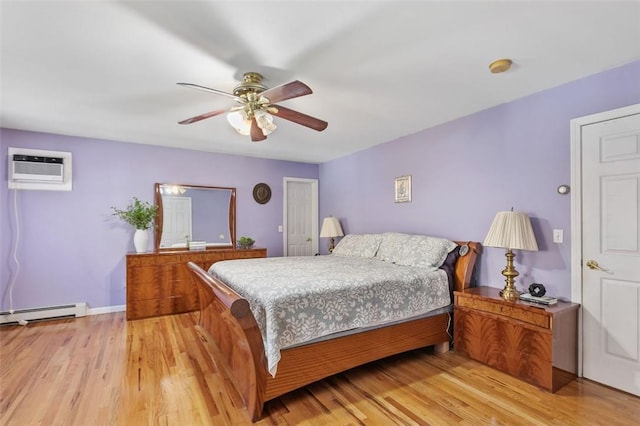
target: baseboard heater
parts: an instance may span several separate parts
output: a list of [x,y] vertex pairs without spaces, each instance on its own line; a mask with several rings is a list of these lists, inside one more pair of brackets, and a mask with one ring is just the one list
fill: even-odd
[[52,306],[36,308],[18,309],[12,314],[8,311],[4,311],[0,312],[0,324],[17,323],[22,320],[29,321],[52,319],[66,317],[82,317],[86,316],[87,310],[87,304],[83,302],[84,303],[79,303],[64,305]]

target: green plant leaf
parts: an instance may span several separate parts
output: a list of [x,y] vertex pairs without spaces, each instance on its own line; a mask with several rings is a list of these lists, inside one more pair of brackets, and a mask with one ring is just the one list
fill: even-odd
[[114,212],[113,215],[120,218],[137,229],[146,230],[150,228],[154,221],[157,214],[158,208],[145,201],[140,201],[137,197],[133,197],[133,201],[124,209],[119,209],[115,207],[111,207]]

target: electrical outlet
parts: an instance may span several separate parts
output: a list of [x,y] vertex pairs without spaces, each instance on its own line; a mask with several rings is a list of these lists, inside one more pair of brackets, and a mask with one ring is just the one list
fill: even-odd
[[556,243],[563,243],[563,230],[561,229],[554,229],[553,232],[553,242]]

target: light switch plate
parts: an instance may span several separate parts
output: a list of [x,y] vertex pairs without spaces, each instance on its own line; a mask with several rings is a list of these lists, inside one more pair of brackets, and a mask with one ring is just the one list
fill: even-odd
[[553,232],[553,242],[556,243],[563,243],[563,230],[561,229],[554,229]]

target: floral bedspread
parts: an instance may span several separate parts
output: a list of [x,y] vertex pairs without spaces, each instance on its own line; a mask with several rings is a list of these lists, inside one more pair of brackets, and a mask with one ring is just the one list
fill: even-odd
[[447,275],[440,269],[398,265],[373,258],[348,257],[329,255],[327,256],[244,259],[216,262],[208,272],[223,281],[248,300],[263,336],[269,372],[275,377],[281,349],[333,333],[399,320],[422,314],[451,304]]

